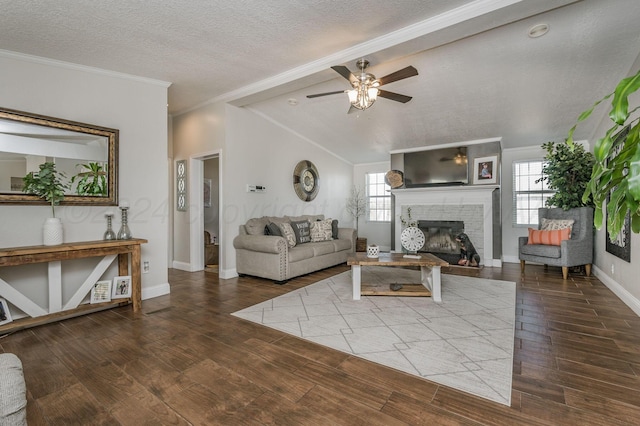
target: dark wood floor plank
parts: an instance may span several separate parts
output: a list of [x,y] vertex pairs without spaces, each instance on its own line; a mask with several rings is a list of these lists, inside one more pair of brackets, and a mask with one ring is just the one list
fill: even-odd
[[381,411],[390,415],[410,425],[421,425],[428,426],[432,425],[445,426],[467,426],[480,425],[480,423],[463,417],[459,415],[430,404],[425,404],[425,401],[416,399],[394,392],[389,399]]
[[0,340],[0,351],[17,353],[23,363],[28,397],[27,416],[30,425],[91,424],[149,425],[162,424],[186,425],[191,424],[255,425],[270,424],[323,425],[481,425],[634,424],[640,415],[640,319],[596,278],[572,272],[565,282],[559,268],[528,265],[523,276],[518,265],[505,263],[502,268],[486,267],[479,271],[482,278],[516,281],[516,320],[511,408],[336,351],[230,315],[236,311],[348,270],[346,264],[297,278],[282,285],[250,276],[221,281],[216,273],[169,270],[171,294],[144,301],[141,312],[134,313],[128,305],[11,334]]
[[408,425],[400,419],[393,417],[377,409],[370,406],[365,399],[361,399],[359,395],[346,394],[339,391],[333,391],[321,385],[317,385],[301,399],[300,404],[305,407],[316,412],[324,413],[330,424],[349,426],[393,426]]

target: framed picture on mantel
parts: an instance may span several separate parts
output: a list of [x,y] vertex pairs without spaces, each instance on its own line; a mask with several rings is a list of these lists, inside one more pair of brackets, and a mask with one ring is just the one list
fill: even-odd
[[479,157],[474,159],[473,170],[473,184],[497,184],[498,166],[498,158],[496,154],[495,156]]

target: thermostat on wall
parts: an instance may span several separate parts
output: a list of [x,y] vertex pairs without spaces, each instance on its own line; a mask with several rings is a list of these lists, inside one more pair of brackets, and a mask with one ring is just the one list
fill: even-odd
[[247,192],[252,192],[259,193],[257,192],[263,193],[261,192],[266,192],[266,187],[261,185],[251,185],[247,184]]

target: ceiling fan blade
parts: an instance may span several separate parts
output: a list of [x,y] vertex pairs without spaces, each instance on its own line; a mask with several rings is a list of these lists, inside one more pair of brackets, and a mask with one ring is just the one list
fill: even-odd
[[347,113],[347,114],[351,114],[351,113],[359,111],[360,110],[356,108],[352,105],[350,105],[350,107]]
[[399,80],[418,75],[417,69],[412,66],[407,67],[402,69],[383,77],[378,79],[380,86],[394,82]]
[[336,94],[343,93],[346,91],[344,90],[339,90],[341,91],[336,91],[323,93],[308,95],[305,97],[309,98],[313,98]]
[[353,83],[358,81],[356,78],[347,67],[343,66],[332,66],[331,68],[353,84]]
[[378,97],[381,97],[395,101],[403,103],[405,103],[409,102],[412,98],[411,96],[404,95],[379,89],[378,93]]

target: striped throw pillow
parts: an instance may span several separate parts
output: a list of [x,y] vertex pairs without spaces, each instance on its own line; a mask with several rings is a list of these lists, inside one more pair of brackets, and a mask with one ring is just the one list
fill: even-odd
[[561,241],[570,239],[571,228],[567,228],[555,230],[536,230],[532,228],[529,228],[528,244],[537,244],[561,246]]

